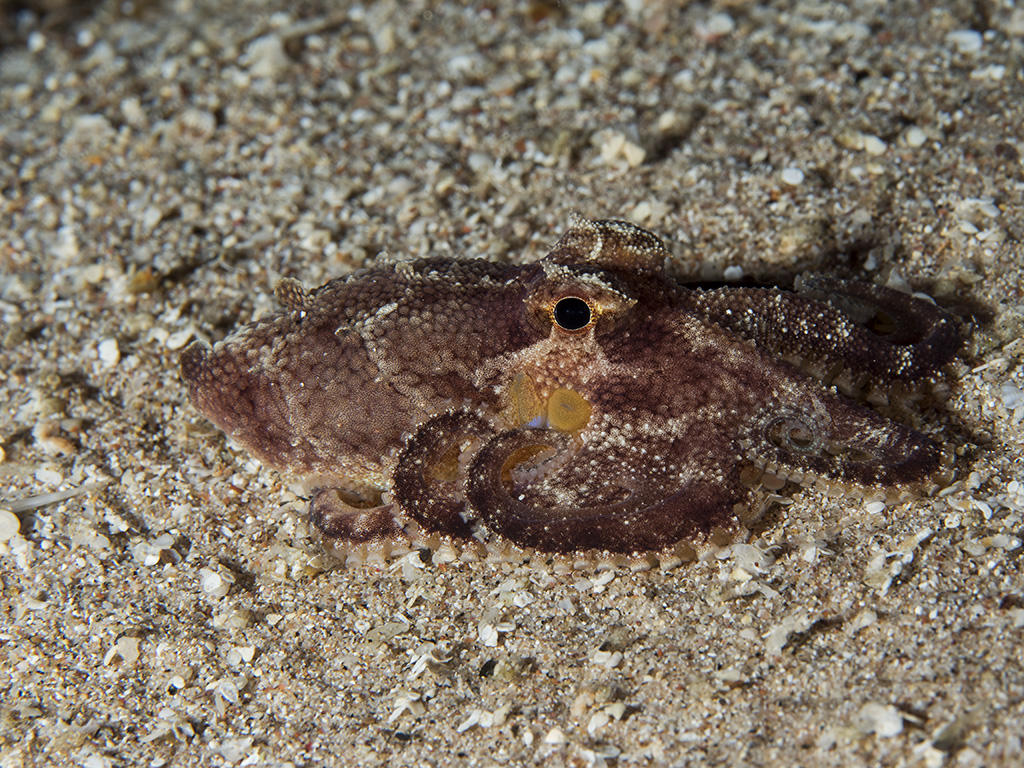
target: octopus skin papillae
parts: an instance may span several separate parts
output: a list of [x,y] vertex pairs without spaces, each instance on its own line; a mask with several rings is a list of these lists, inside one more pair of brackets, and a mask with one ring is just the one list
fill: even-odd
[[[928,300],[867,283],[815,277],[798,280],[794,291],[757,287],[687,288],[665,272],[668,251],[656,236],[629,223],[574,218],[565,234],[541,260],[520,266],[482,260],[429,258],[370,269],[308,291],[292,279],[277,287],[282,311],[242,328],[211,348],[197,341],[181,355],[181,372],[195,407],[264,463],[300,476],[312,491],[311,520],[335,543],[398,542],[428,535],[442,541],[481,542],[545,553],[652,553],[706,538],[714,531],[738,530],[752,492],[748,469],[766,470],[783,479],[886,488],[922,485],[943,466],[943,449],[925,435],[836,390],[839,377],[867,388],[909,387],[932,379],[957,351],[961,340],[956,320]],[[879,333],[868,320],[884,315],[895,332]]]

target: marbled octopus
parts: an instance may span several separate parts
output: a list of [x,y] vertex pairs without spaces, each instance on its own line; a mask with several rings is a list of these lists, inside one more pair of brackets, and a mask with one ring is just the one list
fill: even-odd
[[[195,407],[263,461],[302,476],[313,490],[311,518],[326,536],[357,543],[423,533],[463,540],[502,541],[546,552],[650,552],[738,525],[736,513],[752,491],[740,476],[748,466],[796,481],[819,479],[871,486],[918,484],[940,468],[940,447],[923,435],[841,395],[823,381],[851,375],[861,385],[911,383],[929,378],[955,353],[961,339],[954,319],[926,300],[874,285],[814,277],[797,283],[796,291],[742,287],[691,289],[665,276],[666,249],[655,235],[625,222],[577,219],[544,259],[523,266],[434,258],[372,269],[309,291],[287,280],[276,291],[284,310],[241,329],[212,348],[196,342],[182,355],[181,370]],[[877,334],[867,321],[885,316],[895,332]]]

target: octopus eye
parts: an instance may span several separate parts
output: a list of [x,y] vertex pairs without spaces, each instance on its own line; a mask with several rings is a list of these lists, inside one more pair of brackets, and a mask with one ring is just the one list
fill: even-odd
[[552,314],[555,323],[564,330],[574,331],[584,328],[591,322],[592,314],[589,304],[581,298],[571,296],[560,299],[554,306]]

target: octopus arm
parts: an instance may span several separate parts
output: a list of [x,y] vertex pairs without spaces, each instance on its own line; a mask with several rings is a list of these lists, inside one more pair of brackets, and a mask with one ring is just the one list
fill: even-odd
[[927,300],[871,284],[814,277],[798,282],[798,293],[758,288],[729,288],[694,292],[685,300],[691,311],[775,354],[786,356],[803,366],[843,370],[881,383],[899,381],[910,383],[930,377],[954,356],[961,342],[956,319]]
[[472,522],[464,494],[465,471],[470,457],[483,440],[487,439],[495,433],[484,420],[474,414],[464,411],[451,411],[431,418],[418,427],[407,442],[396,463],[393,482],[394,498],[404,513],[428,530],[459,538],[469,538],[472,534]]
[[487,528],[522,546],[565,552],[592,549],[623,553],[659,550],[688,538],[702,536],[718,526],[727,527],[734,524],[733,507],[745,494],[734,466],[723,477],[718,464],[712,473],[697,465],[689,471],[641,462],[624,447],[617,452],[606,446],[589,450],[575,448],[573,438],[555,430],[522,429],[506,431],[489,440],[476,455],[468,474],[467,497]]
[[943,455],[939,446],[927,437],[910,428],[887,419],[870,409],[839,396],[812,390],[803,383],[794,379],[789,382],[781,381],[776,391],[782,395],[766,402],[739,431],[738,442],[742,454],[753,464],[792,479],[803,480],[822,477],[863,485],[905,485],[924,481],[941,467]]

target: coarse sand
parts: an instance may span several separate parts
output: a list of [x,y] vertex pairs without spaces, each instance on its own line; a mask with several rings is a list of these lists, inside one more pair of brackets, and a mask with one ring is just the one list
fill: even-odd
[[[556,765],[1015,766],[1024,764],[1024,467],[1024,277],[1024,7],[1006,2],[653,2],[377,3],[52,0],[0,4],[0,397],[0,766],[439,766]],[[561,571],[542,563],[434,562],[414,554],[382,564],[347,568],[329,556],[303,516],[306,500],[282,477],[237,450],[187,403],[176,358],[192,339],[213,340],[272,309],[274,283],[287,276],[314,286],[390,255],[534,259],[559,236],[571,212],[632,220],[666,238],[679,277],[784,281],[811,270],[919,291],[966,319],[969,342],[949,373],[950,399],[929,421],[931,433],[959,454],[955,481],[933,496],[896,504],[798,491],[750,538],[674,568]]]

